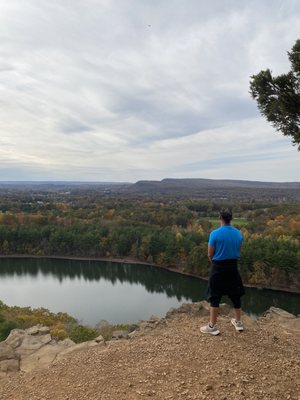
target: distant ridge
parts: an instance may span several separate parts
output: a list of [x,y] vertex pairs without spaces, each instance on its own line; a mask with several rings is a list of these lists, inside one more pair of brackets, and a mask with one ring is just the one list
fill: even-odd
[[253,181],[243,180],[221,179],[209,179],[195,178],[177,179],[167,178],[160,181],[154,181],[141,180],[130,186],[131,190],[141,191],[164,190],[171,190],[187,189],[191,190],[208,188],[212,189],[247,188],[253,189],[257,188],[272,189],[300,189],[300,182],[271,182]]

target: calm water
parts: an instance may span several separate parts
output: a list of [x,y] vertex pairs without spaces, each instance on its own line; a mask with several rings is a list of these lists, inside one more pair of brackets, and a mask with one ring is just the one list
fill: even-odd
[[[0,259],[0,300],[9,305],[28,306],[35,308],[44,307],[53,312],[66,312],[73,316],[83,323],[93,325],[103,319],[113,323],[137,322],[141,319],[148,319],[152,314],[164,316],[169,308],[176,307],[185,302],[202,301],[206,296],[206,282],[199,279],[178,274],[154,267],[108,262],[37,259]],[[295,314],[300,314],[300,295],[268,290],[247,289],[243,304],[243,309],[254,317],[260,314],[273,305],[287,310]],[[224,297],[225,303],[228,298]]]

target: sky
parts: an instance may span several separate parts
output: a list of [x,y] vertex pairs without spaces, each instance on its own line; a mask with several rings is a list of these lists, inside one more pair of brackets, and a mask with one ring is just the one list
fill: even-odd
[[135,182],[142,179],[189,178],[234,179],[269,181],[300,181],[300,154],[289,138],[277,132],[260,114],[249,92],[250,77],[263,69],[270,68],[275,75],[289,72],[290,66],[287,54],[300,36],[300,0],[271,1],[251,0],[35,0],[0,0],[0,180],[27,180],[98,181]]

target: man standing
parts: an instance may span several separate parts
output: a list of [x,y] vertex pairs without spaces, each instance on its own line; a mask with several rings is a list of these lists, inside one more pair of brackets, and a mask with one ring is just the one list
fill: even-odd
[[216,324],[221,299],[223,295],[227,295],[233,304],[236,317],[232,319],[231,322],[237,331],[243,331],[243,326],[241,319],[241,296],[245,293],[243,285],[237,266],[237,262],[240,256],[240,250],[243,239],[241,232],[231,225],[232,213],[230,209],[222,209],[220,215],[221,227],[211,232],[208,244],[208,257],[212,264],[209,277],[208,288],[208,300],[210,303],[210,323],[200,328],[201,333],[208,333],[217,336],[220,332]]

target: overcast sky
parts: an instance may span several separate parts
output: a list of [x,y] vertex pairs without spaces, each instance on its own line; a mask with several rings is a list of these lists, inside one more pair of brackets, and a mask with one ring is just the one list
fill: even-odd
[[290,65],[286,54],[300,37],[300,0],[270,1],[244,0],[0,0],[0,180],[44,180],[135,181],[143,179],[183,178],[187,177],[279,181],[300,181],[300,154],[288,138],[281,135],[260,115],[249,93],[249,76],[269,67],[275,75],[288,72]]

